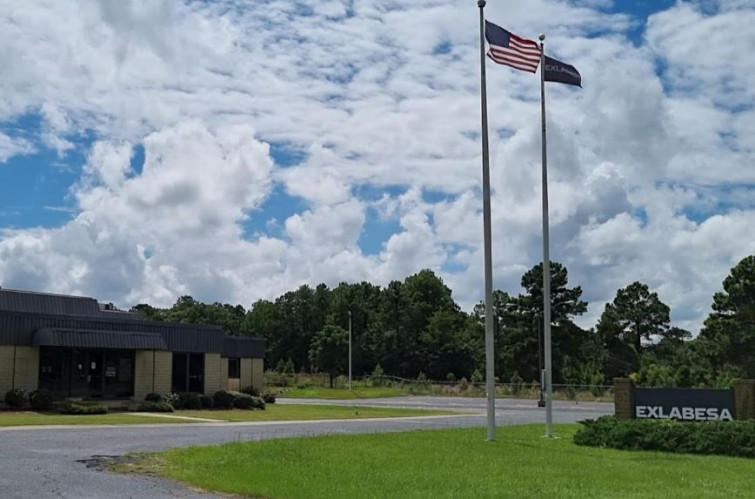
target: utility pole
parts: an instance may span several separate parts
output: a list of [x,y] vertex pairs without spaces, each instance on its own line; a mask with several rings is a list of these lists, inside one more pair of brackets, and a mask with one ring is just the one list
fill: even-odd
[[348,387],[350,391],[352,388],[352,312],[349,310],[348,314],[349,320],[348,330],[349,334],[349,343],[348,362],[349,366],[348,367]]

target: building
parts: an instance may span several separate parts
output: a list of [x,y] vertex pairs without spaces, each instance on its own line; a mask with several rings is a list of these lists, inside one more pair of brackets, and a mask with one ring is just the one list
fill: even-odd
[[91,298],[20,291],[0,288],[0,402],[8,390],[19,387],[29,392],[43,387],[51,390],[57,399],[131,400],[142,401],[147,393],[190,392],[212,394],[219,390],[236,390],[251,385],[262,388],[264,339],[226,336],[221,327],[179,323],[147,321],[140,314],[117,310],[112,304],[104,305]]

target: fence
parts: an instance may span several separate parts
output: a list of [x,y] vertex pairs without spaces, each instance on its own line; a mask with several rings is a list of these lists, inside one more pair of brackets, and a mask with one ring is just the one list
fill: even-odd
[[[472,382],[465,379],[458,381],[446,381],[415,379],[409,379],[388,375],[352,376],[352,390],[376,388],[391,388],[411,394],[482,397],[486,394],[485,382]],[[294,389],[330,388],[330,378],[328,374],[305,373],[291,374],[270,371],[265,373],[265,385],[274,392],[283,392]],[[553,384],[554,399],[584,401],[613,401],[613,386],[606,385]],[[540,386],[537,382],[526,383],[495,383],[497,397],[511,397],[536,399],[541,397]],[[334,378],[333,389],[348,389],[348,379],[344,376]],[[365,390],[365,396],[369,396],[369,390]]]

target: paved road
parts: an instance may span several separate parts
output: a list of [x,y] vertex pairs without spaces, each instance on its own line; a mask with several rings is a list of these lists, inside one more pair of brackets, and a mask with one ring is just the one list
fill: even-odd
[[[213,496],[196,492],[162,480],[136,476],[105,473],[88,468],[81,461],[100,455],[113,456],[135,451],[161,450],[173,447],[261,439],[341,433],[358,433],[480,426],[485,424],[484,415],[479,412],[484,406],[484,399],[465,399],[441,397],[403,397],[399,398],[353,401],[315,401],[319,403],[465,409],[475,412],[468,415],[428,418],[272,423],[244,423],[172,424],[129,426],[16,429],[0,429],[0,496],[10,499],[43,498],[119,498],[208,498]],[[543,421],[543,413],[532,401],[498,400],[497,421],[501,425]],[[612,412],[611,404],[576,404],[557,403],[554,416],[555,422],[571,422]],[[289,400],[281,403],[311,403],[311,401]]]

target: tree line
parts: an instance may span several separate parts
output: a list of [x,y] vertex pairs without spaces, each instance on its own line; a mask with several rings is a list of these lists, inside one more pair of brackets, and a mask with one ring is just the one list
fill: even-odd
[[[367,375],[377,370],[405,378],[454,379],[482,380],[484,371],[484,305],[478,304],[470,314],[462,311],[452,298],[452,292],[432,270],[423,270],[400,281],[392,281],[384,288],[367,282],[342,283],[332,289],[322,283],[314,288],[304,285],[275,299],[255,301],[248,310],[239,305],[201,303],[188,296],[180,297],[171,308],[162,309],[143,304],[133,307],[148,319],[221,325],[228,334],[263,337],[266,341],[266,368],[300,372],[328,372],[333,376],[347,372],[348,327],[351,318],[354,376]],[[711,310],[698,336],[670,324],[670,308],[644,283],[634,282],[618,290],[612,302],[606,305],[595,327],[583,329],[573,321],[588,310],[580,286],[569,287],[567,267],[551,261],[553,368],[554,384],[608,385],[615,376],[632,376],[641,384],[653,386],[726,386],[739,377],[755,378],[755,254],[741,260],[724,280],[721,290],[713,295]],[[522,291],[515,296],[500,290],[494,291],[495,373],[500,382],[537,381],[542,363],[543,267],[540,263],[521,276]]]

